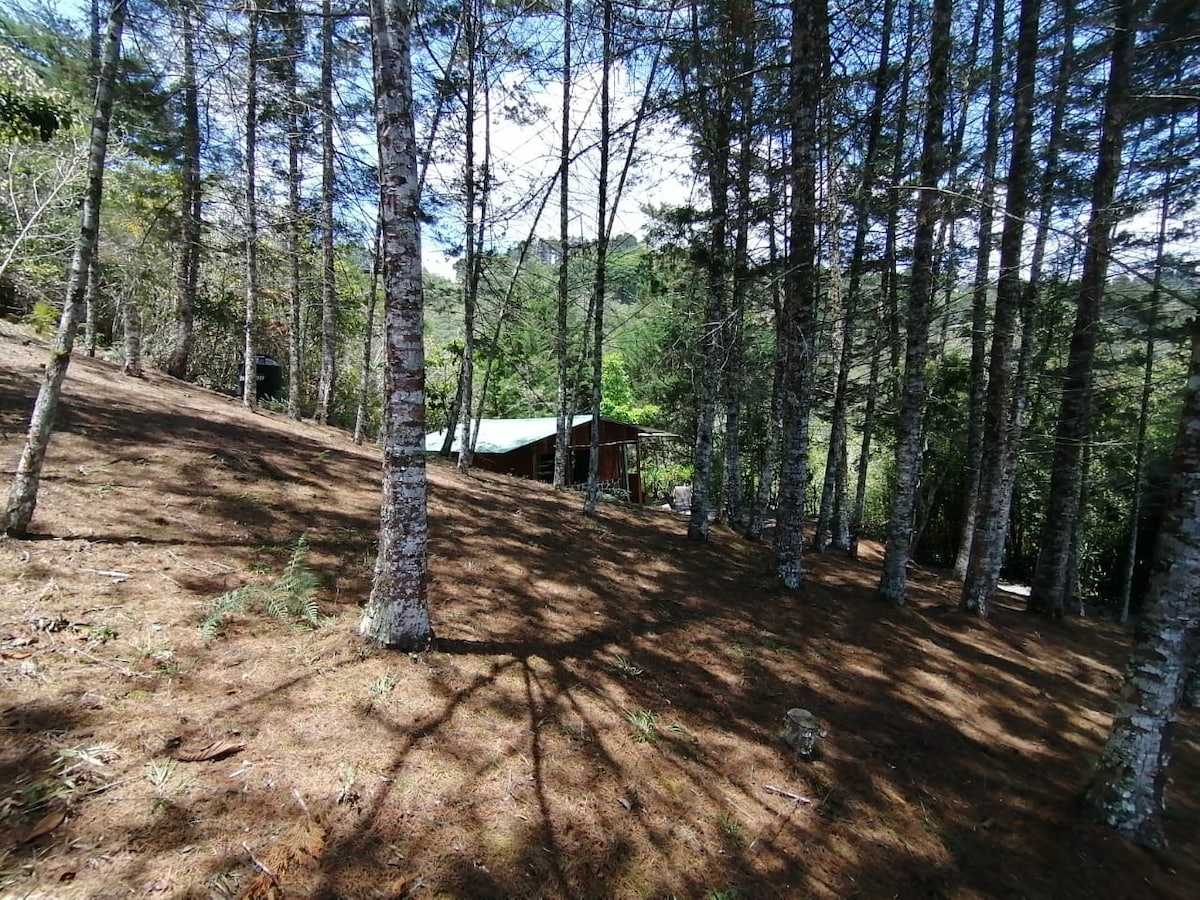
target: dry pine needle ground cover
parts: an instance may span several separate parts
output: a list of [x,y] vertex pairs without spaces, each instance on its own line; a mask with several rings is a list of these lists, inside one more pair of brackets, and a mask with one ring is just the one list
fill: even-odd
[[[544,486],[486,475],[465,479],[438,463],[431,466],[431,610],[439,640],[432,652],[411,656],[372,651],[353,636],[369,582],[378,513],[378,454],[331,430],[244,411],[232,400],[156,375],[133,381],[102,360],[74,360],[30,540],[0,540],[0,895],[16,897],[988,897],[1197,897],[1197,749],[1194,712],[1181,721],[1172,776],[1169,859],[1155,859],[1076,819],[1073,801],[1106,730],[1128,635],[1100,620],[1053,629],[1002,603],[987,625],[955,613],[955,584],[916,569],[910,607],[897,611],[874,602],[878,548],[854,562],[837,553],[808,558],[807,591],[788,596],[765,577],[766,550],[719,528],[704,547],[683,540],[684,523],[661,512],[607,504],[595,523],[580,516],[578,500]],[[319,625],[300,631],[254,607],[232,612],[207,644],[199,626],[220,594],[279,578],[303,535],[319,585]],[[0,461],[13,471],[46,348],[13,325],[0,322]],[[783,714],[793,705],[811,709],[825,723],[824,757],[810,764],[793,759],[778,737]]]

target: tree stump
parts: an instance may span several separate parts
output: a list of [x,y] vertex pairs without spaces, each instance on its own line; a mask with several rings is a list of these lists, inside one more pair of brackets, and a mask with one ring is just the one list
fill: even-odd
[[811,761],[819,755],[819,740],[824,734],[816,716],[808,710],[793,707],[786,713],[781,735],[785,743],[802,759]]

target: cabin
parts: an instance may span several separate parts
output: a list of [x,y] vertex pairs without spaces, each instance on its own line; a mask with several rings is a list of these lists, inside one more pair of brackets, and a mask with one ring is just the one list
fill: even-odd
[[[555,417],[515,419],[479,419],[473,466],[479,469],[547,482],[553,482],[557,421]],[[641,479],[641,439],[662,436],[666,433],[603,417],[600,421],[598,477],[601,491],[629,498],[632,502],[641,503],[645,499]],[[569,488],[581,489],[587,485],[592,421],[592,415],[577,415],[573,417],[569,440],[570,461],[566,471]],[[435,453],[441,450],[446,434],[444,430],[426,435],[426,451]],[[462,443],[457,436],[452,446],[452,456],[457,458]]]

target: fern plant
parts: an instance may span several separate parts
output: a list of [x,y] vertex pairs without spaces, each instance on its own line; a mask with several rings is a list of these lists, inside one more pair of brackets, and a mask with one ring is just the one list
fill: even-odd
[[320,612],[316,597],[320,582],[308,565],[309,547],[305,537],[301,536],[292,547],[292,553],[281,577],[269,583],[245,585],[220,595],[209,602],[208,613],[199,627],[205,644],[209,644],[224,628],[229,615],[258,609],[275,619],[285,622],[294,627],[316,626],[319,622]]

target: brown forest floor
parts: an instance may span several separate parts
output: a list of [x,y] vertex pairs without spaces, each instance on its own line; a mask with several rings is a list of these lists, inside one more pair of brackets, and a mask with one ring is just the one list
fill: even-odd
[[[719,528],[703,547],[685,542],[683,522],[659,511],[605,504],[598,522],[581,517],[578,500],[532,483],[485,475],[465,480],[438,463],[431,467],[431,610],[439,640],[433,652],[411,656],[369,650],[353,634],[369,584],[378,513],[378,455],[333,430],[244,411],[230,399],[154,374],[136,382],[101,360],[74,360],[59,431],[51,447],[31,540],[0,540],[0,895],[18,897],[828,897],[1196,897],[1200,892],[1197,717],[1190,712],[1178,729],[1169,828],[1174,855],[1160,861],[1077,819],[1073,803],[1108,725],[1127,634],[1103,620],[1052,628],[1003,598],[988,624],[957,614],[953,582],[917,568],[908,608],[897,611],[873,601],[880,552],[871,544],[857,562],[837,553],[807,558],[807,590],[792,597],[765,577],[766,550]],[[260,613],[239,616],[207,647],[197,627],[214,595],[279,574],[297,537],[310,540],[326,619],[316,631],[300,632]],[[0,323],[0,462],[12,472],[46,349],[9,323]],[[783,714],[793,705],[812,709],[828,727],[822,760],[794,761],[778,736]],[[203,762],[174,758],[224,741],[229,754]]]

